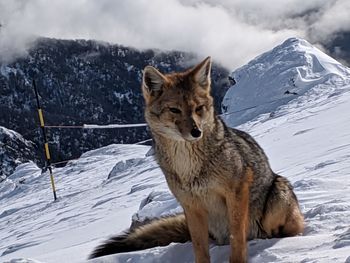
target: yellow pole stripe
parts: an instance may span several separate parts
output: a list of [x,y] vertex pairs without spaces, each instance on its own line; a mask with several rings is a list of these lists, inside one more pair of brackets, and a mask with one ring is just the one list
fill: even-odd
[[49,161],[50,159],[50,155],[48,143],[46,143],[44,144],[45,148],[46,157]]
[[54,180],[53,176],[50,170],[50,178],[53,192],[56,192]]
[[44,120],[43,116],[42,111],[41,109],[38,109],[39,118],[41,127],[44,127]]

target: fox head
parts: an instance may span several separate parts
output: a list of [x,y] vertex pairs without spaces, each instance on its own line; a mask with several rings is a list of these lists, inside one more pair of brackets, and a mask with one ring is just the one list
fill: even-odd
[[145,110],[145,117],[153,133],[173,140],[182,141],[190,141],[192,142],[200,140],[207,129],[210,129],[210,125],[214,120],[214,114],[213,99],[210,94],[210,89],[211,81],[210,77],[211,65],[211,58],[208,57],[198,65],[184,72],[168,74],[163,74],[153,67],[148,65],[144,70],[143,77],[142,90],[146,105]]

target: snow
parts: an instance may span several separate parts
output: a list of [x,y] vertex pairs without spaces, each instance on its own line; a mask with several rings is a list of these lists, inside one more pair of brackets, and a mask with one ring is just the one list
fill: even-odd
[[120,128],[137,127],[144,127],[148,125],[145,123],[139,123],[137,124],[114,124],[104,125],[88,124],[84,124],[83,127],[85,129],[109,129]]
[[[1,196],[0,211],[0,222],[1,236],[0,261],[11,258],[18,253],[22,256],[31,257],[43,262],[77,262],[86,257],[89,251],[98,243],[96,239],[102,240],[112,231],[121,231],[129,225],[131,216],[137,210],[140,200],[149,192],[148,181],[152,178],[155,162],[149,162],[150,157],[144,158],[150,147],[122,145],[111,145],[100,149],[83,154],[80,159],[69,163],[63,168],[54,168],[54,175],[56,182],[58,201],[54,202],[50,187],[49,174],[43,173],[32,162],[18,166],[14,174],[7,178],[8,183],[13,185],[13,190]],[[112,172],[114,166],[120,166],[120,162],[129,161],[143,157],[144,164],[135,162],[135,169],[119,169],[119,176],[114,176]],[[164,187],[158,189],[165,189],[164,181],[158,169],[158,182],[151,182],[153,188],[163,182]],[[105,217],[108,211],[119,211],[118,214]],[[24,175],[28,176],[22,184],[19,180]],[[76,251],[87,251],[86,255],[82,255]],[[144,178],[144,169],[148,170],[146,178]],[[139,185],[145,189],[134,189]],[[110,179],[107,178],[111,172]]]
[[[128,228],[132,224],[159,216],[177,213],[182,210],[168,189],[163,175],[151,155],[147,156],[149,146],[131,145],[111,145],[82,154],[80,159],[70,162],[66,167],[53,169],[59,200],[53,201],[48,174],[43,172],[33,163],[21,164],[0,188],[0,262],[22,263],[55,262],[84,262],[94,247],[107,238]],[[266,152],[275,171],[289,179],[293,185],[306,221],[305,233],[301,236],[279,239],[249,241],[249,262],[350,262],[350,120],[349,116],[350,102],[350,85],[347,81],[348,69],[299,40],[291,40],[284,48],[293,47],[288,56],[299,56],[297,49],[312,50],[319,63],[317,67],[304,67],[300,61],[290,64],[290,70],[295,74],[302,71],[292,71],[296,66],[308,73],[300,79],[298,95],[263,110],[255,110],[253,119],[238,127],[253,135]],[[159,247],[141,251],[107,256],[88,261],[93,263],[110,262],[194,262],[191,243],[172,244],[166,247]],[[284,88],[269,89],[269,96],[263,93],[256,87],[258,96],[245,104],[232,98],[232,105],[227,102],[228,107],[238,108],[237,103],[245,107],[252,103],[260,103],[278,96]],[[210,244],[211,262],[228,262],[229,247]],[[244,93],[237,92],[240,82],[239,78],[234,88],[242,100]],[[235,118],[227,118],[227,122],[231,125],[236,124]],[[282,80],[280,75],[269,82]],[[276,63],[287,64],[280,59]],[[265,62],[258,67],[266,68]],[[295,61],[290,57],[289,62]]]

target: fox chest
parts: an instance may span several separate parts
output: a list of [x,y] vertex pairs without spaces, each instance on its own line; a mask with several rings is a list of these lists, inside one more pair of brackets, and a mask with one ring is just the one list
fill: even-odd
[[170,188],[178,191],[182,190],[188,192],[201,188],[207,188],[206,179],[202,176],[203,164],[203,160],[198,156],[185,151],[183,152],[158,156],[158,162],[166,178]]
[[201,170],[201,166],[202,162],[201,161],[198,157],[194,156],[190,156],[190,155],[186,153],[181,153],[183,154],[178,154],[172,157],[169,161],[169,162],[172,172],[182,179],[189,179],[190,177],[197,176]]

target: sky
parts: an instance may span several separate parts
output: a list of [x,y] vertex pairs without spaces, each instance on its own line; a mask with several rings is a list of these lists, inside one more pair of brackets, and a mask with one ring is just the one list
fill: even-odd
[[338,32],[350,30],[350,0],[201,0],[73,0],[0,0],[0,62],[10,62],[16,57],[26,55],[27,50],[33,45],[34,39],[38,36],[66,39],[94,39],[122,45],[135,47],[139,49],[155,48],[165,50],[178,50],[198,53],[203,58],[210,55],[224,66],[230,69],[239,67],[263,52],[268,50],[290,37],[299,37],[307,39],[312,43],[320,46],[335,37]]

